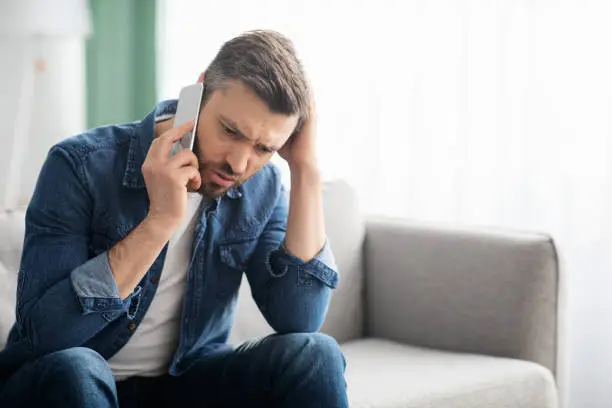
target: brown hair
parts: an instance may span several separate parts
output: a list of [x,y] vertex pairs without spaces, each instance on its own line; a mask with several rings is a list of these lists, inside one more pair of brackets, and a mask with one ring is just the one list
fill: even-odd
[[214,91],[222,88],[227,80],[238,80],[247,86],[266,103],[272,112],[290,115],[297,114],[302,119],[307,116],[309,104],[309,88],[301,62],[297,57],[292,42],[286,37],[276,31],[268,30],[257,30],[244,33],[224,43],[205,73],[206,94],[211,95]]

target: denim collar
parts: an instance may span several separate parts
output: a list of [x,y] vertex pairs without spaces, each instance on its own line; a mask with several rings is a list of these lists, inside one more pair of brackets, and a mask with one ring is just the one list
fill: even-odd
[[[155,131],[155,118],[167,114],[175,114],[178,102],[177,100],[168,100],[161,102],[141,121],[136,124],[131,135],[126,168],[123,179],[123,186],[130,188],[138,189],[146,187],[141,169],[154,137]],[[233,199],[242,197],[241,186],[230,188],[226,195]]]

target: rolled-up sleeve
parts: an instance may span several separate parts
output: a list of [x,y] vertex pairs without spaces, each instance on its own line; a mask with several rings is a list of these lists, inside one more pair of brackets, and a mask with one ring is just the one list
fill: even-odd
[[274,330],[279,333],[302,332],[315,332],[319,330],[325,318],[333,289],[338,286],[339,276],[332,251],[327,241],[314,258],[306,262],[287,251],[282,244],[285,236],[288,207],[285,193],[281,193],[273,213],[260,237],[255,251],[252,256],[246,271],[252,291],[253,297],[263,315]]
[[290,268],[298,268],[318,279],[334,290],[338,286],[339,277],[333,253],[327,240],[322,248],[312,260],[306,262],[290,253],[282,244],[277,253],[271,255],[267,264],[269,274],[274,275]]
[[73,288],[80,302],[83,314],[98,312],[110,312],[117,311],[121,312],[127,310],[133,297],[140,293],[139,288],[126,299],[122,300],[111,270],[107,251],[99,255],[73,270],[70,275]]

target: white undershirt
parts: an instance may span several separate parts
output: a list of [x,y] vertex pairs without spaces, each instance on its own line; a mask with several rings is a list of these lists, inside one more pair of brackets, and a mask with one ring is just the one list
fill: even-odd
[[108,361],[115,379],[119,381],[135,376],[158,376],[167,373],[170,363],[178,345],[181,313],[194,235],[195,227],[199,219],[202,197],[199,193],[188,193],[188,198],[185,219],[169,241],[162,273],[155,296],[142,321],[126,345]]

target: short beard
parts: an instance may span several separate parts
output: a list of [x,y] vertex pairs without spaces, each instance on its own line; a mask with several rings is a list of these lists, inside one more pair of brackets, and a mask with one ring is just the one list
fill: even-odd
[[230,189],[236,186],[229,187],[228,189],[224,189],[220,186],[214,183],[210,182],[203,181],[198,193],[207,198],[214,199],[221,197],[227,194]]
[[208,169],[214,169],[219,170],[227,174],[223,166],[212,165],[207,165],[200,162],[200,175],[202,182],[201,186],[198,192],[205,197],[214,199],[226,195],[228,191],[237,187],[243,184],[246,180],[242,178],[238,178],[234,184],[227,188],[222,187],[215,183],[210,181],[206,180],[204,175]]

